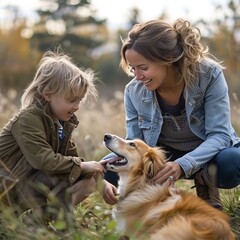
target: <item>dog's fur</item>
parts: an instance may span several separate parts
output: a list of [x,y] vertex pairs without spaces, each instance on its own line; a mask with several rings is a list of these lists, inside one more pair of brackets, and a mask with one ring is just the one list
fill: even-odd
[[141,239],[162,240],[231,240],[236,238],[231,230],[228,217],[225,213],[212,207],[207,203],[192,193],[176,189],[172,186],[171,182],[167,181],[162,185],[158,184],[152,184],[151,179],[165,166],[165,154],[160,148],[154,147],[150,147],[142,141],[137,139],[133,140],[125,140],[115,135],[109,134],[104,135],[104,144],[108,149],[117,154],[118,157],[113,157],[108,160],[106,166],[108,170],[118,173],[120,178],[119,183],[119,200],[116,207],[113,211],[113,215],[117,223],[119,233],[130,237],[134,237],[139,240]]

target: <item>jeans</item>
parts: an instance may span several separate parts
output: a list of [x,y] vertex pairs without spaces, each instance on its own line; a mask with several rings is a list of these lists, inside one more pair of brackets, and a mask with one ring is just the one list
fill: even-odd
[[223,150],[218,153],[213,160],[216,163],[217,167],[217,185],[219,188],[228,189],[233,188],[239,185],[240,183],[240,148],[236,147],[231,147]]
[[[230,189],[236,187],[240,184],[240,149],[237,145],[233,147],[227,148],[220,151],[209,163],[215,163],[217,167],[217,187],[219,188],[226,189]],[[167,152],[167,156],[171,162],[172,159],[172,161],[186,154],[186,152],[180,151],[173,149],[171,149],[165,146],[160,146],[163,147]],[[118,181],[119,177],[117,173],[108,171],[105,174],[105,179],[112,184],[117,187],[118,185]],[[209,167],[207,163],[205,167]],[[189,178],[192,179],[194,178]]]

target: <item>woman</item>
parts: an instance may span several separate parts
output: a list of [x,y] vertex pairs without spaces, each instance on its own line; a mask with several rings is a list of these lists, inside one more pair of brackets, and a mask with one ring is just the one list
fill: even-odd
[[[218,188],[234,188],[240,183],[240,140],[237,136],[230,122],[230,110],[228,88],[222,71],[223,67],[219,61],[204,48],[200,41],[200,32],[187,21],[179,19],[172,25],[160,20],[154,20],[141,24],[135,24],[130,31],[127,38],[123,43],[121,51],[121,67],[127,74],[132,73],[135,77],[125,88],[124,96],[125,103],[127,139],[141,138],[151,146],[160,146],[167,151],[169,159],[165,168],[153,179],[153,183],[162,183],[170,177],[175,179],[186,178],[194,179],[198,196],[202,198],[217,208],[222,208]],[[105,195],[105,201],[113,204],[116,200],[114,194],[115,188],[109,184]],[[112,183],[116,182],[116,176],[107,173],[105,179]]]

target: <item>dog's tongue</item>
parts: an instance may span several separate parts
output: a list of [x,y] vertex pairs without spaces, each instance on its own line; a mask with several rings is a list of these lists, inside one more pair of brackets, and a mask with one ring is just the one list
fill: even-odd
[[108,163],[116,162],[117,161],[122,159],[123,158],[118,156],[114,156],[112,157],[111,157],[107,159],[103,159],[99,161],[102,165],[106,165]]

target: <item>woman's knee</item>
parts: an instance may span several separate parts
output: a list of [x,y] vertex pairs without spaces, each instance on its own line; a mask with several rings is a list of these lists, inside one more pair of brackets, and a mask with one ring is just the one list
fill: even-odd
[[240,150],[239,148],[231,147],[233,148],[228,148],[223,150],[217,154],[214,160],[215,160],[217,167],[217,176],[218,186],[221,188],[233,188],[240,184]]

